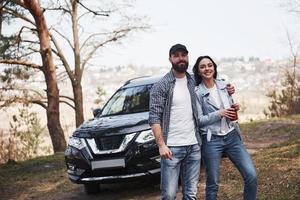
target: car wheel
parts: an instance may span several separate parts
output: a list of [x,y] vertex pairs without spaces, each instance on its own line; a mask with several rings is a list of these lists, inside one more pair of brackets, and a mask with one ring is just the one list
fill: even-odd
[[85,186],[84,187],[86,194],[94,194],[99,193],[100,190],[99,185],[98,183],[87,183],[83,185]]

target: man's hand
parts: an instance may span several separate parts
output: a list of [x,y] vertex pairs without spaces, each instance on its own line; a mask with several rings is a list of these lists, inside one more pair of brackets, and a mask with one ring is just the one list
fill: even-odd
[[235,93],[235,88],[232,84],[228,83],[230,84],[227,84],[227,90],[230,96],[231,95]]
[[162,129],[160,124],[153,124],[151,127],[156,140],[156,142],[159,148],[159,152],[161,157],[167,159],[172,159],[172,153],[170,149],[168,148],[163,139]]
[[165,145],[159,147],[159,152],[161,157],[166,159],[170,159],[171,161],[172,157],[172,153],[170,149]]

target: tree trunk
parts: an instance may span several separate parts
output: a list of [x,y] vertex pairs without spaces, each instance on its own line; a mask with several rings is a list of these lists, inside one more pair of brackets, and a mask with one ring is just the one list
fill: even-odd
[[47,109],[47,125],[51,138],[54,152],[59,152],[64,151],[66,147],[66,143],[63,131],[60,123],[59,112],[59,92],[57,84],[56,71],[51,51],[49,34],[45,19],[41,8],[38,0],[24,0],[24,4],[34,18],[40,42],[40,53],[42,58],[43,66],[43,71],[47,87],[47,98],[48,102]]
[[2,30],[3,16],[2,8],[3,4],[3,1],[1,1],[0,4],[0,36],[2,36]]
[[76,128],[84,122],[83,103],[83,99],[81,82],[82,78],[82,69],[80,68],[81,64],[80,49],[79,39],[78,24],[77,14],[78,10],[78,4],[76,0],[70,0],[70,1],[72,5],[72,16],[71,14],[72,22],[72,28],[74,47],[73,51],[74,55],[74,61],[75,70],[74,79],[72,82],[75,106],[75,110]]
[[83,107],[83,103],[82,88],[81,83],[77,83],[72,84],[72,85],[74,97],[75,107],[75,111],[76,127],[77,127],[83,123],[84,122]]

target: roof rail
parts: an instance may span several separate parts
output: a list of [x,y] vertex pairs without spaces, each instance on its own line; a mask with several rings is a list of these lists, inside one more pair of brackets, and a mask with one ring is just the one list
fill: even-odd
[[126,81],[124,85],[126,85],[130,83],[134,80],[142,78],[150,77],[152,76],[141,76],[139,77],[133,78],[127,81]]

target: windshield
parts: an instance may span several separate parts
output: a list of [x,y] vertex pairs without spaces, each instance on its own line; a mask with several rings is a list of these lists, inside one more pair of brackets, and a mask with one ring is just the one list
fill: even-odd
[[125,114],[143,112],[149,111],[149,95],[152,85],[142,85],[144,86],[139,86],[127,88],[122,89],[116,92],[103,109],[101,116],[102,115],[110,115]]

